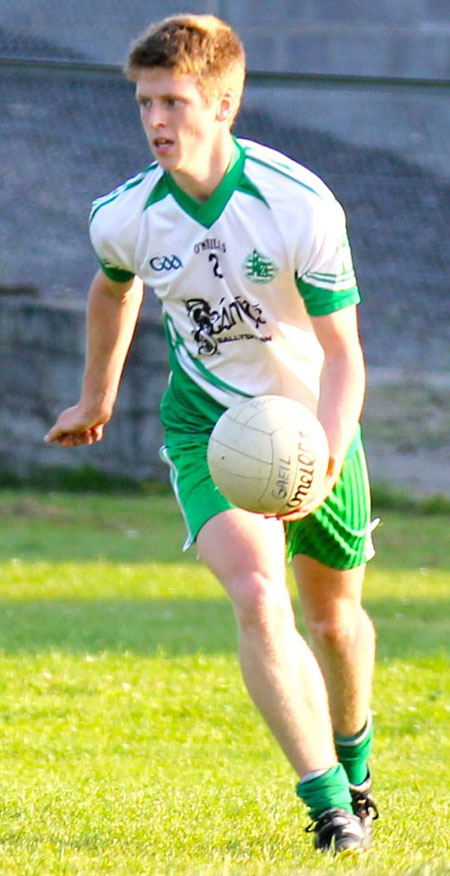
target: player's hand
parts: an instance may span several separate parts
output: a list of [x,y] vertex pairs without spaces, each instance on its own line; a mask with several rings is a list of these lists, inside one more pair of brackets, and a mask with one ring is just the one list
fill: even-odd
[[329,495],[334,487],[339,476],[339,472],[334,458],[330,456],[327,472],[321,490],[311,503],[307,503],[287,514],[281,515],[277,518],[285,522],[292,522],[304,518],[318,509]]
[[61,447],[71,447],[95,443],[101,440],[103,436],[105,421],[98,417],[88,416],[81,406],[78,404],[63,411],[43,440],[47,443],[57,442]]

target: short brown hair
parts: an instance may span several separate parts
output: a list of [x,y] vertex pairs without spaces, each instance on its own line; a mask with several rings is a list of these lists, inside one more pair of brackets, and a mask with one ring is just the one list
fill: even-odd
[[131,46],[124,71],[128,78],[135,82],[140,69],[159,67],[170,70],[177,75],[189,74],[196,77],[198,85],[208,103],[219,93],[229,87],[235,95],[236,103],[232,121],[238,110],[242,95],[245,77],[245,53],[239,37],[227,23],[212,15],[198,15],[185,14],[171,16],[151,25]]

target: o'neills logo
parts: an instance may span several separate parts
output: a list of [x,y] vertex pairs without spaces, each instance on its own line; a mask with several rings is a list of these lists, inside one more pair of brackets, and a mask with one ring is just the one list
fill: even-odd
[[195,244],[194,247],[194,252],[197,254],[204,251],[218,250],[224,253],[226,252],[226,243],[217,238],[213,237],[214,238],[207,238],[202,241]]
[[316,457],[315,449],[311,442],[311,434],[299,431],[298,455],[297,460],[298,465],[295,491],[288,501],[288,506],[296,508],[309,493],[314,477]]
[[[311,443],[311,433],[299,432],[298,436],[299,440],[297,457],[278,458],[276,480],[271,494],[278,499],[285,499],[288,508],[297,508],[308,494],[314,479],[316,456],[315,450]],[[290,486],[293,468],[296,472],[296,477],[294,487]]]

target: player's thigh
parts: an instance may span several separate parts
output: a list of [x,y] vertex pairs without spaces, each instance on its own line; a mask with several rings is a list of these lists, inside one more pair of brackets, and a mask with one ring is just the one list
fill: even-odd
[[261,515],[234,508],[217,514],[209,519],[201,528],[197,537],[197,547],[199,556],[222,583],[234,602],[243,596],[243,590],[257,580],[264,582],[274,591],[285,590],[285,543],[283,526],[278,520],[265,518]]
[[332,629],[343,625],[352,627],[358,616],[360,610],[362,589],[365,571],[365,564],[351,569],[340,570],[332,568],[309,556],[298,554],[292,559],[292,566],[299,594],[304,619],[307,627],[311,629],[318,626],[326,626]]
[[274,585],[285,580],[285,537],[282,523],[274,519],[266,519],[263,515],[251,513],[235,507],[221,494],[211,479],[206,458],[207,436],[195,436],[194,440],[188,436],[183,443],[165,446],[161,453],[163,459],[170,464],[172,485],[186,524],[188,532],[185,548],[195,543],[200,557],[229,591],[237,578],[246,580],[252,573],[272,580]]
[[297,555],[305,555],[323,565],[341,571],[350,571],[364,565],[374,554],[372,540],[370,516],[370,492],[364,450],[359,432],[347,457],[339,478],[331,493],[317,510],[301,520],[291,522],[286,525],[287,535],[288,557],[291,562]]
[[207,454],[208,434],[196,436],[186,436],[184,441],[173,444],[165,444],[160,451],[160,456],[170,467],[170,477],[173,490],[183,516],[187,531],[187,536],[184,546],[185,550],[192,546],[197,540],[198,533],[208,520],[221,512],[234,507],[220,492],[212,481],[207,464]]

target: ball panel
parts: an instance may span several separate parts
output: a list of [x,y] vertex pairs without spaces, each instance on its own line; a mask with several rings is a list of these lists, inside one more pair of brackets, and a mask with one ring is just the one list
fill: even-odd
[[238,506],[259,513],[282,515],[298,509],[307,501],[313,501],[320,491],[328,466],[328,444],[324,430],[314,414],[303,405],[291,399],[271,395],[238,402],[224,413],[213,430],[208,447],[208,462],[212,478],[223,494]]
[[284,397],[271,395],[267,395],[252,399],[247,402],[240,403],[229,410],[229,414],[233,410],[233,416],[238,422],[243,423],[270,434],[275,430],[292,422],[293,412],[292,406],[299,404],[293,400]]
[[231,449],[236,448],[245,456],[246,455],[251,459],[255,458],[270,464],[272,463],[272,447],[270,434],[258,429],[254,429],[246,423],[242,423],[232,417],[227,410],[218,421],[212,433],[212,441],[221,444],[225,448]]
[[[241,449],[228,446],[212,438],[209,443],[208,452],[208,463],[211,475],[216,485],[223,494],[233,503],[248,510],[256,510],[261,511],[260,500],[265,490],[272,469],[271,450],[269,445],[269,459],[255,458],[251,454],[243,453]],[[268,441],[270,436],[264,436]]]
[[[274,416],[274,412],[279,400],[284,401],[283,397],[266,395],[245,400],[237,403],[227,410],[226,414],[240,423],[245,424],[251,424],[266,431],[267,425],[270,421],[270,418]],[[258,418],[262,414],[259,420],[254,418]]]
[[267,477],[257,478],[253,477],[247,478],[241,475],[227,473],[226,479],[222,484],[220,475],[224,472],[216,472],[217,476],[214,480],[218,488],[228,500],[237,506],[246,510],[258,513],[265,513],[265,504],[262,497],[266,489],[267,481]]
[[222,477],[225,481],[228,475],[236,475],[248,478],[258,478],[267,480],[272,470],[272,462],[261,458],[252,458],[251,455],[243,453],[239,448],[232,448],[220,442],[212,441],[209,446],[208,463],[211,474],[215,473],[212,479],[216,480],[216,477]]

